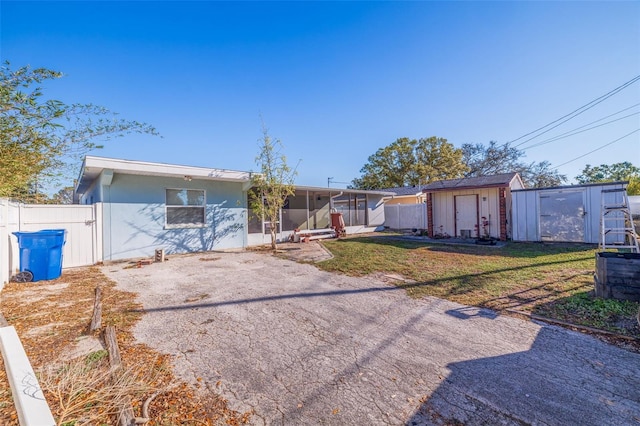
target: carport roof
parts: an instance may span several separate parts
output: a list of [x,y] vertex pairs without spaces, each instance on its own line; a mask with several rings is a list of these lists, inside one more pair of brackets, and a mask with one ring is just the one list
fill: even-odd
[[395,193],[383,190],[365,190],[351,189],[333,188],[319,187],[305,186],[295,185],[295,190],[314,192],[321,192],[334,194],[338,193],[349,194],[369,194],[385,196],[393,196]]

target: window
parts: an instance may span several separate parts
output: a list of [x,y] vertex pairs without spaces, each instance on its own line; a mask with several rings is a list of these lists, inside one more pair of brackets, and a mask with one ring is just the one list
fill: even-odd
[[248,233],[263,233],[262,217],[255,212],[252,208],[252,200],[257,197],[257,191],[254,187],[247,192],[248,220]]
[[205,225],[205,190],[177,189],[166,189],[166,223],[167,227],[178,227],[201,226]]

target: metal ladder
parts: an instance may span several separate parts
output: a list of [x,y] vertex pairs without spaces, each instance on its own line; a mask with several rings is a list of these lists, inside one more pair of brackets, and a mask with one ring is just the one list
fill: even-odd
[[636,253],[640,253],[639,243],[629,205],[628,195],[625,188],[602,190],[601,203],[601,231],[599,248],[602,252],[608,249],[628,249],[632,252]]

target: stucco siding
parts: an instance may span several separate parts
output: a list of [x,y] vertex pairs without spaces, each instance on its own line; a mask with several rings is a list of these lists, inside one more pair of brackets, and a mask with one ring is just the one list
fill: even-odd
[[101,202],[102,198],[100,192],[100,185],[98,185],[98,180],[96,180],[90,188],[84,193],[79,201],[79,204],[88,205],[93,204],[97,202]]
[[411,196],[396,196],[393,198],[389,199],[385,201],[385,204],[389,205],[402,204],[416,204],[423,203],[424,201],[424,197],[422,197],[414,195],[409,195]]
[[[181,253],[219,249],[241,248],[246,246],[246,199],[240,183],[198,180],[186,181],[182,179],[115,174],[110,186],[103,187],[104,203],[104,259],[109,260],[151,256],[156,248],[164,248],[167,253]],[[166,188],[175,189],[197,189],[205,191],[205,225],[201,227],[191,227],[171,228],[166,226],[166,217],[165,192]]]

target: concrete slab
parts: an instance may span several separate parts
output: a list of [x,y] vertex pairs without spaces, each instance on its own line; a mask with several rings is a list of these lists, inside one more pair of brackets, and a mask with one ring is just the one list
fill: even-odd
[[637,424],[640,420],[640,355],[608,345],[592,337],[551,326],[537,324],[434,298],[413,300],[403,292],[375,277],[355,278],[323,272],[308,264],[300,264],[263,253],[215,253],[216,259],[204,261],[202,256],[173,256],[170,262],[128,270],[118,265],[105,266],[102,270],[124,290],[137,292],[146,312],[134,333],[138,340],[174,356],[176,371],[183,378],[195,384],[200,378],[206,387],[222,394],[237,411],[253,410],[252,424],[410,425],[457,424],[477,425],[566,424],[595,425]]

